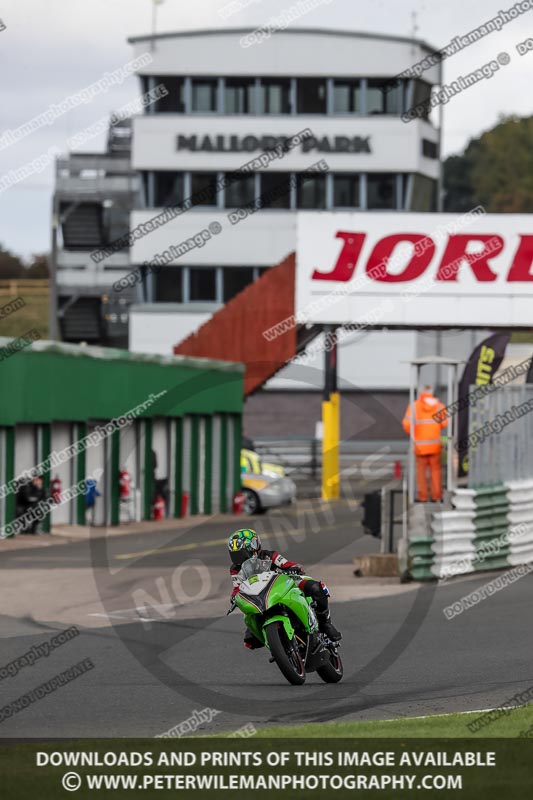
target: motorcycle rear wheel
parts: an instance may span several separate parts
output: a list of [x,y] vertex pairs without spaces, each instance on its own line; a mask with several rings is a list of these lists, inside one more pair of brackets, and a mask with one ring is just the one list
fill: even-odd
[[293,642],[288,641],[284,630],[280,624],[277,625],[273,623],[266,627],[266,636],[270,649],[272,655],[278,667],[288,682],[294,685],[302,685],[306,679],[306,674],[304,665],[296,644],[293,649]]

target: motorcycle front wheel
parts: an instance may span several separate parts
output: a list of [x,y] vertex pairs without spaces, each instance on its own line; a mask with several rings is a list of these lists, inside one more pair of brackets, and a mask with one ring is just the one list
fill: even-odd
[[282,624],[273,624],[266,626],[266,636],[270,649],[272,655],[278,667],[288,682],[294,685],[302,685],[306,679],[305,667],[295,642],[289,642]]
[[335,683],[340,681],[343,676],[343,665],[340,656],[335,653],[331,653],[330,659],[329,663],[323,665],[316,670],[320,678],[327,683]]

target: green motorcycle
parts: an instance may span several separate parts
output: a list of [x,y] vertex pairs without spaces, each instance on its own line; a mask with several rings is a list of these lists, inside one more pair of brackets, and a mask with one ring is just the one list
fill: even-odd
[[237,577],[240,583],[239,590],[234,598],[228,614],[238,607],[244,615],[247,627],[271,652],[271,662],[275,662],[284,676],[291,684],[300,685],[306,681],[306,672],[316,671],[322,680],[328,683],[338,683],[343,677],[343,666],[338,651],[339,645],[318,630],[318,624],[312,599],[305,596],[296,583],[303,578],[287,571],[282,572],[276,569],[269,558],[265,559],[254,557],[244,562]]

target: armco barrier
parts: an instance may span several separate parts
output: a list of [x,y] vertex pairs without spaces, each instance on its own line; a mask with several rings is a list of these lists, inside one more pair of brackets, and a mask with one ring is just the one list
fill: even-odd
[[[415,506],[411,524],[408,551],[411,576],[416,580],[443,578],[485,570],[502,569],[533,562],[533,481],[519,481],[473,489],[456,489],[451,498],[452,510],[424,512],[423,504]],[[421,524],[424,517],[426,522]]]

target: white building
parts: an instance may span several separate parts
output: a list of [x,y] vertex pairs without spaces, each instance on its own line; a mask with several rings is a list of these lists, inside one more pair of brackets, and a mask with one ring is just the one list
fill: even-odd
[[[401,37],[325,30],[289,29],[278,32],[261,44],[243,48],[239,41],[249,30],[208,30],[131,38],[136,58],[148,50],[154,59],[139,72],[144,92],[163,83],[169,93],[134,120],[132,167],[142,175],[142,205],[131,213],[130,230],[134,230],[167,208],[191,199],[191,209],[136,239],[131,250],[131,264],[142,265],[218,222],[222,232],[146,277],[143,295],[148,304],[133,306],[130,316],[130,348],[137,351],[165,353],[251,281],[295,250],[296,211],[361,209],[361,214],[381,210],[433,211],[438,209],[440,130],[428,119],[420,118],[405,124],[400,115],[429,96],[439,79],[439,66],[433,66],[416,79],[390,80],[434,51],[423,42]],[[373,333],[340,350],[341,377],[358,385],[403,387],[408,381],[404,362],[417,354],[416,333]],[[228,184],[227,176],[279,142],[306,129],[313,135],[267,166]],[[283,186],[288,188],[272,204],[233,226],[227,216],[257,197]],[[292,187],[289,179],[324,159],[328,170]],[[290,367],[268,386],[292,386]],[[375,369],[387,353],[394,372]]]

